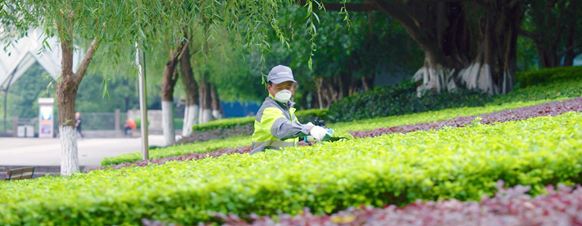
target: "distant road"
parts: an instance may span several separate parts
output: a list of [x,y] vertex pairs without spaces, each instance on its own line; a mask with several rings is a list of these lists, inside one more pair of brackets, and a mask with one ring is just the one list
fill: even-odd
[[[61,161],[60,152],[60,142],[59,138],[53,139],[27,138],[0,138],[0,166],[59,166]],[[81,166],[99,166],[102,159],[106,157],[111,157],[129,153],[141,151],[141,138],[87,138],[83,140],[79,139],[78,144],[79,160]],[[163,146],[164,140],[163,135],[151,135],[149,138],[149,145]]]

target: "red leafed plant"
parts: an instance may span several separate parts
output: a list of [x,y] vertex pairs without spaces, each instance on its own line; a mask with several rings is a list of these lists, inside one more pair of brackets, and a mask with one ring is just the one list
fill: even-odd
[[432,201],[426,202],[418,201],[401,208],[392,205],[382,208],[374,208],[370,206],[349,209],[330,215],[317,216],[310,213],[308,208],[305,209],[304,214],[295,216],[280,214],[277,221],[267,216],[260,217],[255,215],[248,216],[247,220],[242,219],[236,215],[232,214],[227,215],[216,213],[215,216],[224,221],[226,226],[244,226],[248,225],[261,226],[276,226],[356,225],[392,225],[396,226],[419,225],[427,226],[440,225],[470,226],[477,225],[506,226],[530,226],[559,225],[578,226],[582,225],[582,187],[578,186],[574,188],[560,185],[557,190],[551,185],[546,188],[548,194],[532,198],[526,193],[531,187],[519,186],[505,189],[501,188],[503,183],[499,182],[500,189],[494,197],[485,197],[479,202],[461,202],[455,199],[436,202]]
[[[494,197],[484,196],[480,202],[473,201],[461,202],[454,199],[435,202],[431,201],[426,202],[418,201],[401,208],[391,205],[380,208],[375,208],[371,206],[362,206],[358,208],[351,207],[346,210],[329,215],[315,215],[310,212],[309,208],[305,208],[303,214],[293,216],[286,214],[279,214],[275,219],[269,216],[259,216],[252,214],[242,218],[235,214],[212,213],[218,222],[222,222],[224,226],[354,226],[367,225],[398,226],[442,226],[446,225],[465,226],[483,225],[492,226],[552,226],[557,225],[582,226],[582,187],[578,185],[574,188],[560,185],[557,190],[551,185],[546,188],[547,194],[537,196],[533,198],[525,193],[530,190],[530,186],[518,186],[511,188],[503,188],[503,181],[498,183],[499,190]],[[143,219],[142,223],[146,226],[176,225]],[[205,225],[213,223],[201,223],[198,225]]]

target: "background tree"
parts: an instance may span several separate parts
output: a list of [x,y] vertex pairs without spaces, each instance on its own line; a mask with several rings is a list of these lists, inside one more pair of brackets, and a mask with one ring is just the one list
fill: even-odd
[[[197,66],[197,61],[192,62],[192,58],[191,47],[195,42],[188,42],[182,55],[180,63],[181,80],[184,88],[186,103],[182,133],[182,136],[187,137],[192,133],[192,126],[198,123],[199,117],[199,95],[198,84],[194,76],[193,67]],[[191,32],[185,32],[187,40],[190,36],[187,34]]]
[[573,0],[528,0],[526,6],[526,11],[524,23],[520,31],[520,35],[530,38],[536,45],[541,66],[545,67],[572,66],[574,57],[582,53],[582,22],[580,15],[582,11],[582,2]]
[[454,89],[459,86],[474,89],[478,89],[491,94],[500,94],[510,92],[514,83],[515,63],[515,49],[517,37],[517,27],[521,22],[523,12],[521,1],[485,0],[463,1],[441,1],[423,0],[401,1],[371,0],[363,3],[342,4],[332,3],[323,4],[327,10],[367,11],[378,10],[384,12],[399,21],[413,39],[420,44],[425,53],[425,65],[415,74],[415,78],[424,83],[418,90],[431,90],[437,92]]
[[[0,14],[5,36],[23,36],[29,28],[43,27],[49,35],[57,35],[61,41],[62,65],[61,77],[57,84],[57,95],[59,110],[59,132],[61,139],[62,152],[61,175],[68,175],[79,170],[74,119],[76,93],[96,50],[100,46],[104,52],[111,54],[111,63],[129,63],[133,60],[130,54],[120,52],[132,46],[136,41],[141,40],[146,49],[161,40],[160,34],[171,34],[174,40],[183,39],[182,28],[189,26],[194,17],[202,15],[210,15],[228,23],[213,22],[212,26],[232,27],[233,31],[244,33],[237,40],[249,43],[251,47],[262,47],[262,38],[258,34],[276,26],[276,12],[280,6],[289,2],[266,0],[230,1],[139,1],[115,1],[111,2],[89,1],[45,1],[41,0],[13,1],[9,0],[2,3],[2,10]],[[76,72],[72,67],[73,40],[74,35],[85,40],[94,40],[86,48],[85,56]]]

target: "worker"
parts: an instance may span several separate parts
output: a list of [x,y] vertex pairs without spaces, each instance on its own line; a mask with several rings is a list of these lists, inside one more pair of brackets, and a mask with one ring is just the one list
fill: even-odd
[[299,123],[294,113],[296,109],[292,107],[296,104],[291,100],[295,90],[294,86],[297,82],[293,78],[292,70],[288,66],[277,65],[269,73],[267,79],[267,87],[269,95],[266,99],[256,115],[254,127],[254,132],[252,136],[252,149],[251,154],[264,151],[266,149],[275,149],[280,150],[286,147],[293,147],[298,142],[298,138],[310,135],[317,141],[321,142],[327,133],[327,130],[321,127],[312,125],[312,123],[304,124]]

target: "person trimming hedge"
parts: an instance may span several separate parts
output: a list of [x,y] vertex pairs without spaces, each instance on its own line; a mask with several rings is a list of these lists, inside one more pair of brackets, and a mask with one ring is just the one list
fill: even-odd
[[321,127],[312,125],[312,123],[302,124],[298,121],[294,113],[296,109],[292,107],[296,104],[290,100],[294,93],[295,89],[294,85],[298,83],[293,78],[292,70],[288,66],[278,65],[271,69],[267,77],[267,88],[269,95],[265,100],[257,113],[254,124],[254,132],[252,136],[252,149],[251,154],[264,151],[266,149],[275,149],[279,150],[288,147],[293,147],[298,142],[298,138],[309,135],[313,136],[315,140],[320,141],[327,134],[327,130]]

